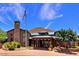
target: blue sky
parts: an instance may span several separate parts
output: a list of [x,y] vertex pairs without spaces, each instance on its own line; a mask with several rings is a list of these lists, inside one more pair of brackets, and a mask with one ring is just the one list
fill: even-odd
[[[13,4],[9,3],[11,4],[0,4],[0,28],[4,30],[5,31],[7,31],[14,28],[14,21],[19,20],[21,23],[21,28],[30,30],[30,29],[38,27],[42,27],[47,28],[54,30],[59,30],[63,28],[64,29],[68,29],[70,28],[77,32],[79,35],[79,4],[69,3],[71,4],[65,3],[66,4],[62,3],[64,4],[58,3],[51,3],[53,4],[43,3],[44,4],[40,3],[32,3],[28,4],[30,3],[26,4],[28,3],[22,4]],[[26,16],[24,16],[24,18],[23,19],[23,15],[25,15],[25,11],[26,9]]]

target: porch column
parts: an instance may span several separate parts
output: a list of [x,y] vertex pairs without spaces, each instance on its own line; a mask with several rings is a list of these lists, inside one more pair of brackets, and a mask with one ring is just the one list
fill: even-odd
[[34,40],[32,40],[32,47],[34,47]]
[[49,39],[49,47],[51,47],[52,43],[51,39],[50,41]]
[[39,39],[38,41],[38,48],[39,46]]
[[35,47],[37,47],[37,40],[35,40]]
[[35,39],[34,46],[35,48],[36,46],[36,41]]
[[38,39],[36,42],[36,47],[38,47]]
[[40,40],[38,40],[38,47],[40,47]]

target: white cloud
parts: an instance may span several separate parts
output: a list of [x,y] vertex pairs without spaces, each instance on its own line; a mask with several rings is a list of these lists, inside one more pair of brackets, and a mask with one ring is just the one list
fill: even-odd
[[54,17],[54,19],[57,18],[63,17],[63,14],[61,14],[59,15]]
[[49,22],[45,28],[46,29],[54,22]]
[[6,25],[8,24],[5,22],[3,17],[1,15],[0,17],[0,22]]
[[50,4],[52,3],[47,3],[45,4],[41,7],[39,15],[41,19],[46,20],[48,20],[50,21],[50,22],[49,22],[45,28],[51,27],[50,26],[53,22],[52,23],[50,20],[53,20],[59,18],[63,16],[63,14],[60,14],[60,11],[62,4],[58,3],[54,4],[56,3]]
[[21,20],[22,19],[24,14],[25,8],[22,7],[21,4],[15,4],[15,13],[18,19]]
[[[6,4],[9,6],[5,6],[5,4],[1,6],[3,7],[0,8],[0,12],[3,14],[8,14],[8,12],[12,12],[10,13],[15,14],[14,17],[16,14],[16,19],[21,20],[24,14],[25,8],[20,4],[16,4],[12,3],[14,4]],[[0,13],[0,15],[1,15],[1,14]]]
[[[3,24],[8,24],[5,22],[9,20],[9,21],[14,22],[12,21],[13,19],[12,20],[11,15],[9,15],[9,12],[13,15],[15,16],[15,20],[21,20],[23,17],[25,10],[25,8],[20,4],[15,4],[17,3],[13,4],[15,3],[10,3],[8,4],[0,4],[0,22],[5,23]],[[4,17],[7,16],[6,18]],[[4,21],[5,19],[6,21]],[[3,16],[3,17],[2,18],[2,16]]]
[[58,16],[62,15],[60,14],[59,13],[60,8],[61,10],[61,5],[63,5],[58,3],[56,4],[47,3],[45,4],[41,7],[39,15],[41,19],[46,20],[52,20],[56,18],[58,18]]
[[7,15],[7,20],[11,21],[13,24],[13,22],[10,16]]
[[[46,28],[50,27],[50,25],[54,22],[49,22],[45,28],[48,29]],[[62,14],[59,15],[54,17],[54,19],[57,18],[59,18],[63,16]]]

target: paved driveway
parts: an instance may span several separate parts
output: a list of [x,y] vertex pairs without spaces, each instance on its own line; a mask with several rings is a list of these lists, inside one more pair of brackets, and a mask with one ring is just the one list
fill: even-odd
[[31,50],[25,49],[21,48],[23,49],[18,49],[14,51],[7,51],[0,49],[0,56],[74,56],[72,55],[77,56],[79,56],[79,53],[77,52],[69,54],[65,53],[63,53],[52,51],[40,50]]

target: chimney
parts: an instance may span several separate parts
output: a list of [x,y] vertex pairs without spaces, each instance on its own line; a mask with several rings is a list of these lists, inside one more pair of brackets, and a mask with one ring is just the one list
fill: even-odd
[[16,29],[20,29],[20,21],[15,21],[14,28]]

